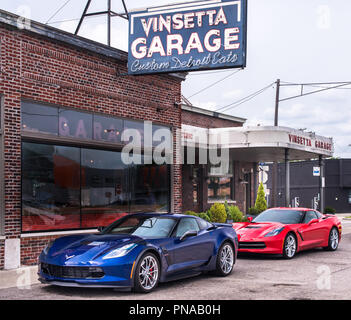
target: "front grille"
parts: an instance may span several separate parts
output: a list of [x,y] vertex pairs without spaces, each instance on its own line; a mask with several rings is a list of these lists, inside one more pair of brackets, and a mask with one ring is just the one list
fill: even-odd
[[262,249],[266,248],[266,246],[264,242],[239,242],[239,249]]
[[54,277],[61,278],[66,278],[89,279],[96,279],[101,278],[105,275],[102,268],[96,267],[81,267],[73,266],[75,267],[65,266],[60,266],[49,264],[41,263],[41,269],[43,273]]

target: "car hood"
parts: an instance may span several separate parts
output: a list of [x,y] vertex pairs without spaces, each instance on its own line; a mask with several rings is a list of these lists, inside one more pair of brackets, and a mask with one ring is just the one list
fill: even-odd
[[63,237],[56,240],[53,244],[48,253],[47,258],[55,264],[64,265],[71,265],[69,264],[80,265],[93,264],[93,261],[104,254],[114,249],[121,247],[130,243],[138,243],[144,240],[139,237],[131,235],[112,235],[90,234],[88,235],[79,235]]
[[234,222],[233,227],[236,231],[238,235],[239,241],[242,240],[251,240],[255,238],[263,237],[264,236],[268,233],[278,228],[284,227],[285,225],[281,223],[275,222],[267,222],[265,223],[235,223]]

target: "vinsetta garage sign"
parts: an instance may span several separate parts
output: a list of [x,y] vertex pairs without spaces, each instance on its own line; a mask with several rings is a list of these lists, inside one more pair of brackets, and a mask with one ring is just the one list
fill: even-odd
[[247,0],[230,1],[226,0],[206,0],[144,9],[129,13],[129,41],[128,74],[143,74],[230,68],[244,68],[246,63],[246,18]]

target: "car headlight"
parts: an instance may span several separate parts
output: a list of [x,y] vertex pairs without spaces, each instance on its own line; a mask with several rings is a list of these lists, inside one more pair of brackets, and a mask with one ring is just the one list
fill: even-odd
[[264,236],[267,237],[275,236],[281,233],[284,229],[284,227],[280,227],[282,228],[278,228],[271,231]]
[[52,246],[54,242],[55,241],[50,241],[47,245],[43,250],[43,252],[46,256],[48,254],[49,250]]
[[121,257],[126,255],[133,249],[138,245],[134,243],[131,243],[119,248],[113,250],[104,256],[102,259],[109,259]]

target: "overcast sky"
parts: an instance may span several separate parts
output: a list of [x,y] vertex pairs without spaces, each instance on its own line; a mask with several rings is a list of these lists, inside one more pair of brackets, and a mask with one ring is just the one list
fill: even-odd
[[[285,82],[299,83],[351,81],[351,42],[350,38],[351,24],[351,0],[249,0],[248,15],[248,34],[247,67],[237,73],[235,70],[191,72],[182,86],[183,94],[196,106],[213,110],[231,104],[272,83],[279,78]],[[335,145],[335,156],[351,159],[351,85],[287,101],[280,103],[279,125],[305,129],[329,137],[333,137]],[[0,9],[10,11],[73,33],[86,3],[86,0],[58,0],[54,1],[34,0],[1,0]],[[275,85],[251,100],[225,112],[232,115],[247,118],[247,125],[273,125],[274,115]],[[106,44],[106,19],[102,17],[95,17],[86,20],[81,29],[80,35]],[[112,46],[127,51],[128,37],[128,29],[127,22],[120,18],[113,18]],[[167,4],[180,1],[168,0],[125,0],[128,9]],[[282,87],[281,98],[299,94],[301,87]],[[92,0],[91,11],[106,10],[106,2],[102,0]],[[120,0],[113,0],[113,10],[123,13],[123,7]],[[227,78],[199,94],[197,92],[226,77]],[[305,92],[321,89],[320,87],[304,87]],[[62,6],[64,7],[53,17]]]

